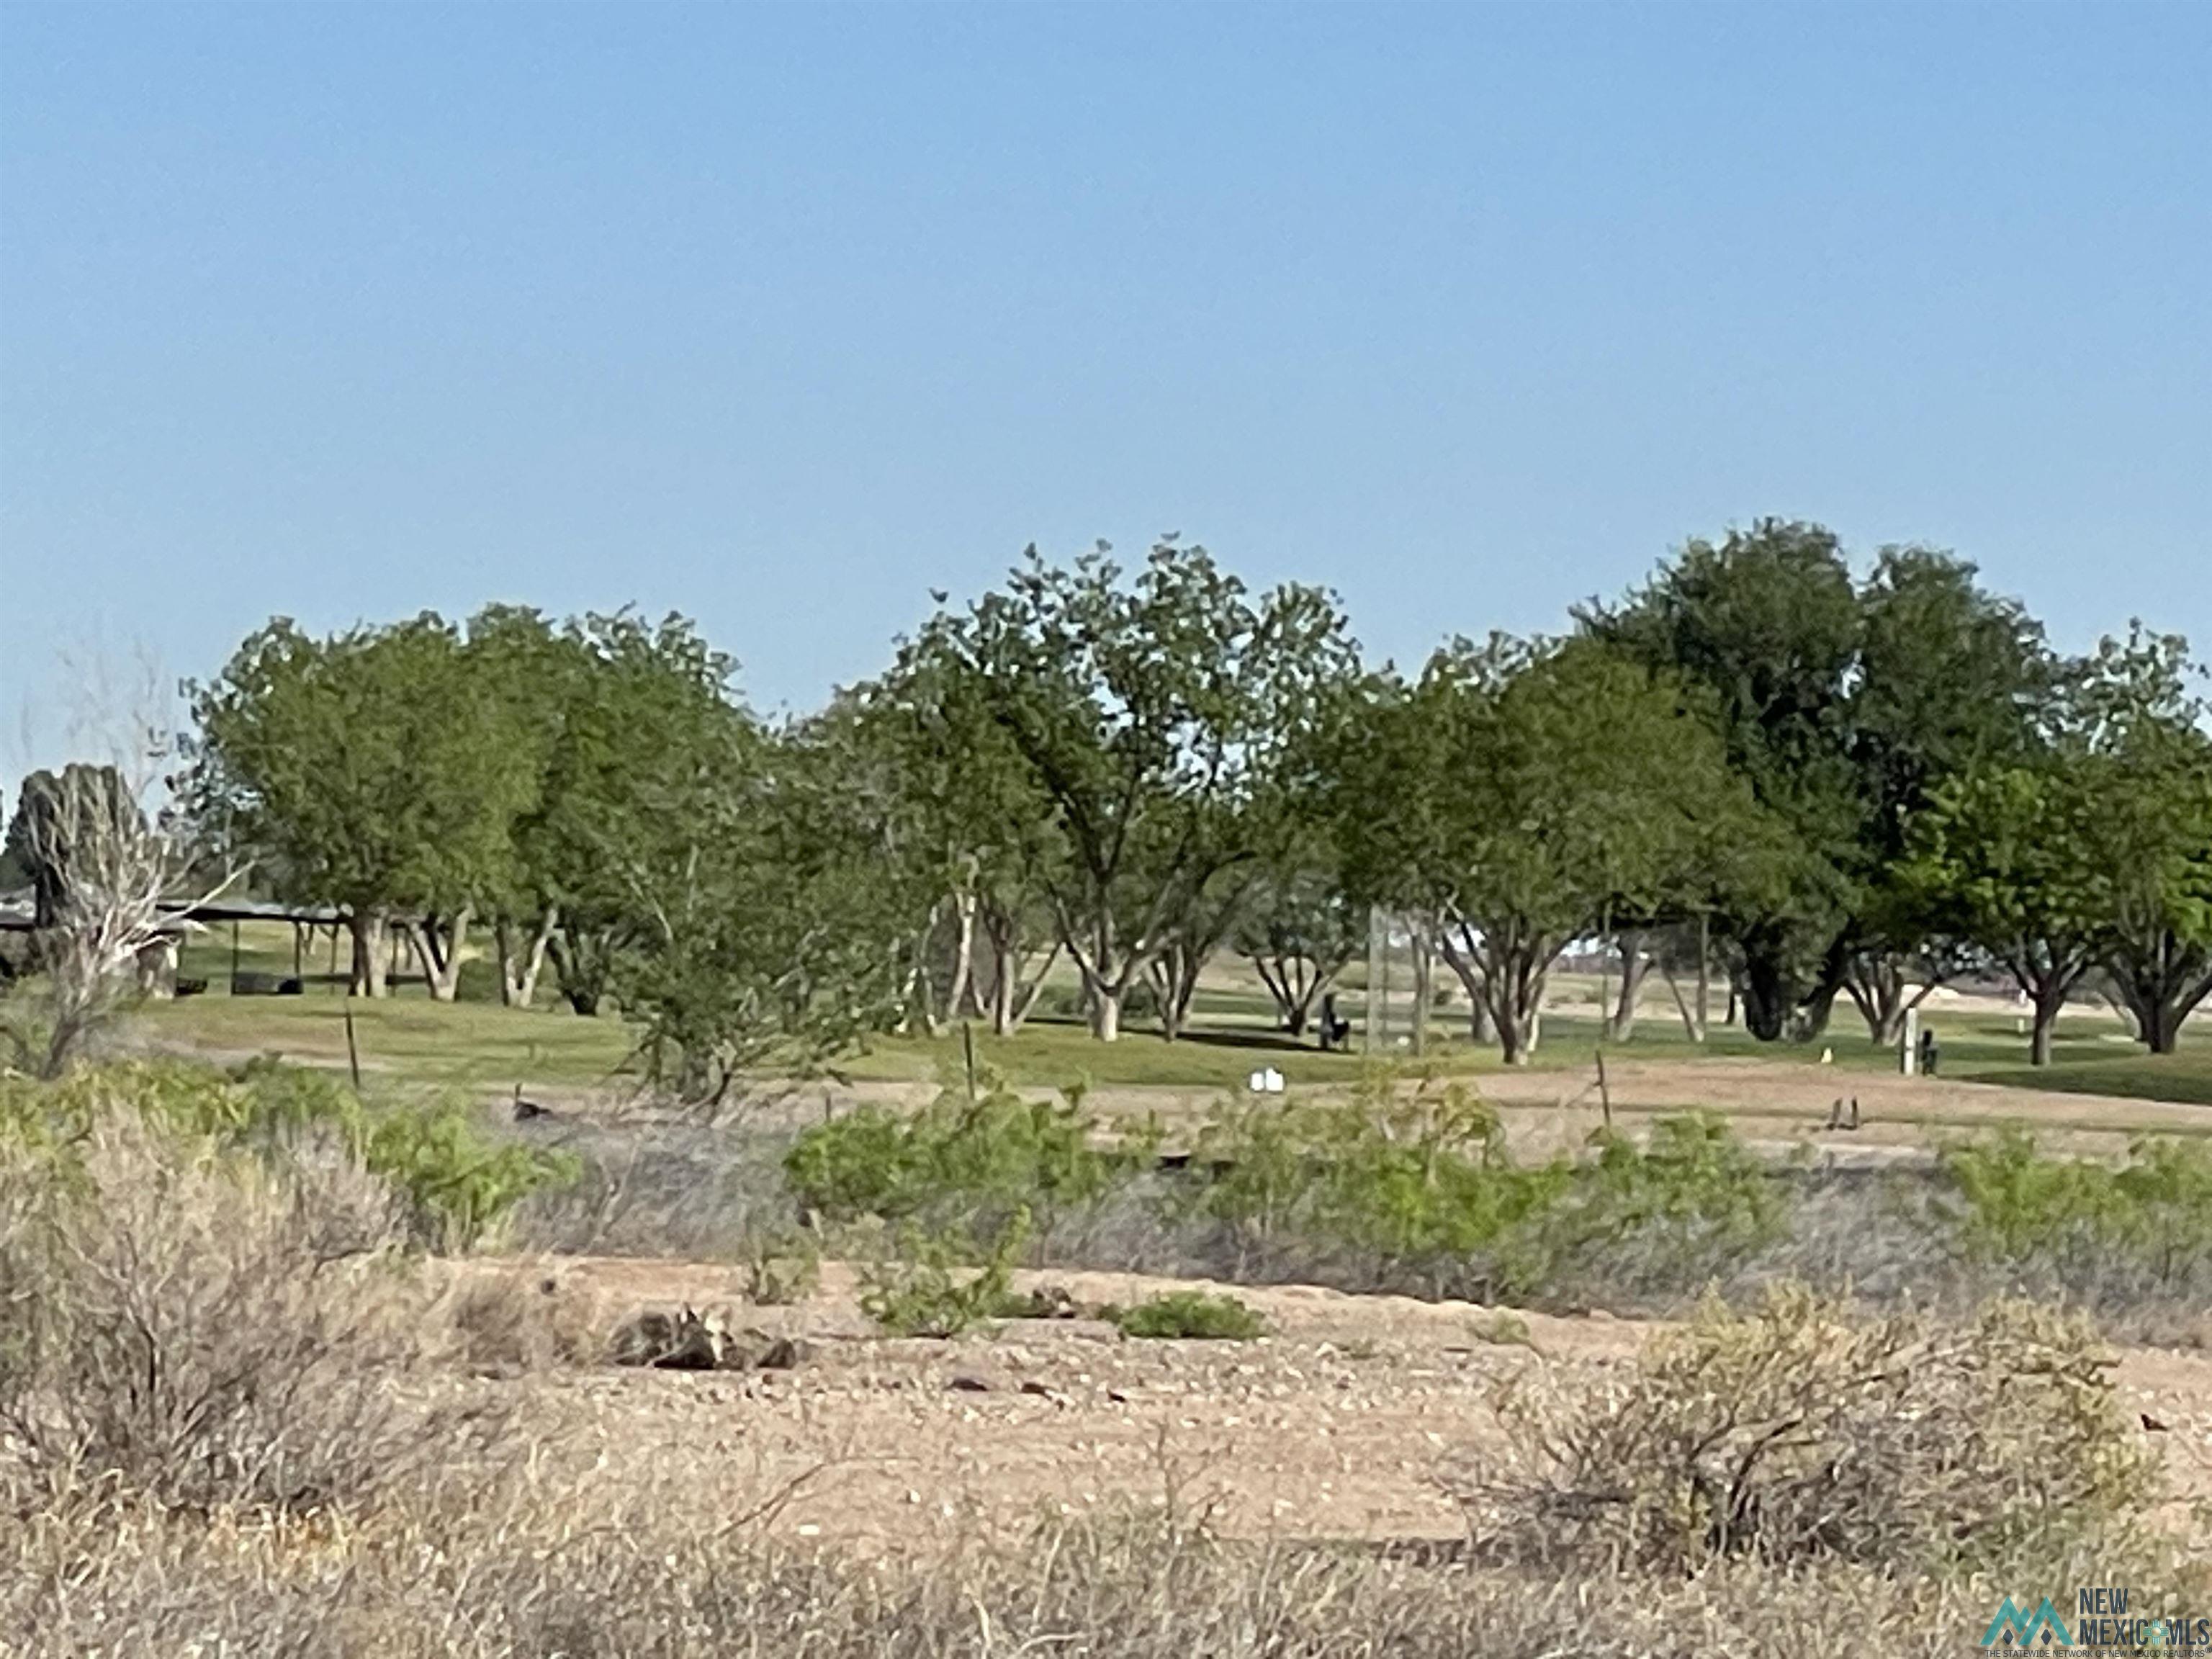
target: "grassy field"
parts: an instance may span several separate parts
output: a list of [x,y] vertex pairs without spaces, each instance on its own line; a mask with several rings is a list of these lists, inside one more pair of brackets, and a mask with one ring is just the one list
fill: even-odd
[[[155,1042],[236,1059],[264,1053],[331,1068],[348,1063],[344,1014],[349,1006],[364,1070],[437,1085],[482,1089],[522,1085],[586,1086],[616,1084],[630,1075],[631,1037],[618,1019],[579,1019],[542,991],[539,1007],[521,1012],[477,1000],[437,1006],[416,983],[378,1003],[345,998],[342,987],[314,978],[328,964],[327,943],[302,952],[309,984],[301,996],[233,998],[225,994],[234,948],[228,933],[203,937],[186,950],[183,973],[210,981],[209,994],[145,1009],[139,1029]],[[1327,1054],[1275,1030],[1267,996],[1235,963],[1212,974],[1196,998],[1191,1030],[1172,1044],[1138,1021],[1113,1045],[1097,1044],[1074,1019],[1041,1015],[1010,1040],[974,1030],[977,1060],[1023,1085],[1237,1087],[1255,1067],[1273,1066],[1292,1085],[1349,1082],[1368,1063],[1362,1054]],[[2020,1023],[2002,1007],[1962,1000],[1931,1008],[1927,1022],[1942,1043],[1943,1076],[2018,1087],[2212,1104],[2212,1025],[2196,1021],[2175,1056],[2148,1056],[2106,1010],[2078,1008],[2062,1019],[2052,1066],[2029,1068]],[[1862,1075],[1894,1072],[1895,1054],[1874,1045],[1847,1005],[1817,1044],[1760,1044],[1739,1028],[1716,1025],[1703,1046],[1690,1042],[1662,988],[1649,994],[1632,1042],[1606,1048],[1624,1061],[1747,1060],[1818,1065],[1825,1050],[1836,1068]],[[1588,1070],[1601,1043],[1595,977],[1558,975],[1534,1068]],[[840,1067],[855,1080],[907,1081],[957,1075],[963,1063],[962,1037],[956,1029],[938,1036],[882,1036]],[[1478,1076],[1501,1069],[1495,1049],[1467,1041],[1463,1002],[1432,1010],[1425,1063],[1443,1074]],[[236,961],[246,970],[289,975],[295,961],[289,928],[264,924],[240,930]],[[1357,1020],[1364,1003],[1356,973],[1341,997],[1341,1011]]]

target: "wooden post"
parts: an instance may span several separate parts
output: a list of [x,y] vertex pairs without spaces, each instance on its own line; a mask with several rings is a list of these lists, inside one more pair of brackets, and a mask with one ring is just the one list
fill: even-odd
[[961,1025],[968,1099],[972,1103],[977,1099],[977,1083],[972,1024],[964,1019]]
[[353,1012],[349,998],[343,1012],[349,1072],[354,1090],[358,1093],[361,1088],[361,1072]]
[[235,991],[235,983],[240,969],[240,952],[239,921],[234,917],[232,927],[230,974],[233,983],[232,989]]

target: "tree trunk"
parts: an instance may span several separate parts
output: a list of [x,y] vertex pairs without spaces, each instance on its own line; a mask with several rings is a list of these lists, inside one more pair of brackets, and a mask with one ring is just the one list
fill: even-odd
[[2136,1022],[2138,1037],[2154,1055],[2174,1053],[2182,1026],[2192,1011],[2212,993],[2212,948],[2185,944],[2167,930],[2146,943],[2136,940],[2107,963],[2112,981]]
[[1436,937],[1437,951],[1459,980],[1469,1000],[1469,1036],[1473,1045],[1486,1046],[1493,1041],[1492,1019],[1482,974],[1474,958],[1471,944],[1455,943],[1447,928],[1438,927]]
[[514,952],[511,921],[502,915],[495,926],[501,1002],[508,1007],[530,1007],[534,1001],[535,993],[557,919],[557,908],[549,905],[536,924],[526,953],[519,958]]
[[1092,1036],[1101,1042],[1112,1042],[1118,1039],[1124,988],[1117,987],[1110,989],[1094,980],[1090,982],[1090,1025]]
[[[1049,974],[1064,946],[1055,941],[1048,953],[1043,965],[1024,991],[1020,988],[1018,978],[1010,978],[1009,981],[1016,998],[1012,1004],[1010,1021],[1004,1035],[1012,1035],[1019,1030],[1034,1011],[1046,988]],[[1018,969],[1019,959],[1018,955],[1014,959]]]
[[1692,1041],[1701,1045],[1705,1042],[1708,1032],[1710,1004],[1710,916],[1701,910],[1698,917],[1695,1022],[1692,1030]]
[[348,915],[347,924],[352,942],[350,994],[374,999],[383,999],[387,994],[385,945],[389,919],[384,911],[374,909],[355,909]]
[[1203,957],[1181,940],[1171,943],[1152,963],[1149,971],[1158,1000],[1164,1037],[1171,1042],[1180,1036],[1186,1027]]
[[1790,1010],[1787,988],[1778,963],[1771,957],[1747,951],[1741,986],[1741,1008],[1745,1028],[1755,1040],[1765,1043],[1778,1041],[1783,1036]]
[[1489,940],[1482,979],[1505,1064],[1527,1065],[1540,1042],[1540,1006],[1549,967],[1559,948],[1539,938]]
[[2031,1041],[2031,1066],[2039,1067],[2051,1063],[2056,1024],[2066,1000],[2067,987],[2063,980],[2048,980],[2036,986],[2030,991],[2033,1006]]
[[956,924],[955,957],[945,1003],[948,1018],[957,1018],[964,1007],[974,1006],[980,1012],[974,987],[974,942],[975,928],[976,901],[974,892],[963,890],[953,895]]
[[426,915],[419,923],[405,930],[407,937],[422,966],[432,999],[441,1003],[453,1003],[456,998],[459,972],[471,910],[465,905],[454,914],[447,937],[440,938],[440,923],[434,915]]
[[1624,1043],[1632,1038],[1637,1015],[1637,1005],[1650,968],[1650,958],[1642,951],[1643,932],[1631,929],[1620,934],[1619,947],[1622,961],[1621,982],[1617,1003],[1606,1026],[1607,1041]]
[[994,939],[992,942],[992,953],[994,965],[991,999],[990,1021],[994,1035],[1002,1037],[1012,1035],[1013,1030],[1016,988],[1014,983],[1015,966],[1012,949]]
[[562,921],[549,940],[549,953],[559,981],[562,995],[574,1013],[586,1018],[598,1016],[607,986],[612,948],[604,936],[573,921]]
[[1432,981],[1432,957],[1425,931],[1417,927],[1410,929],[1413,983],[1413,1003],[1411,1026],[1411,1052],[1416,1058],[1425,1055]]

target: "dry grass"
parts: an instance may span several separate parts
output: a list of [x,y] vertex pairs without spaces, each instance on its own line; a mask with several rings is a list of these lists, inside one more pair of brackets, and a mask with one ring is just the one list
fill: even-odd
[[1691,1573],[1731,1557],[1782,1565],[1829,1559],[1938,1572],[2002,1568],[2095,1545],[2111,1560],[2149,1559],[2156,1541],[2136,1520],[2160,1499],[2160,1463],[2123,1419],[2108,1373],[2114,1363],[2086,1322],[2028,1304],[1996,1300],[1966,1320],[1940,1321],[1911,1310],[1870,1313],[1785,1283],[1741,1316],[1711,1301],[1689,1325],[1656,1339],[1621,1375],[1593,1394],[1567,1395],[1535,1367],[1504,1386],[1498,1403],[1515,1448],[1506,1461],[1467,1468],[1458,1487],[1479,1538],[1519,1559],[1549,1565]]
[[[1862,1322],[1808,1299],[1751,1330],[1720,1325],[1659,1352],[1554,1437],[1557,1466],[1518,1485],[1518,1521],[1549,1548],[1414,1553],[1217,1538],[1183,1501],[1193,1484],[1163,1465],[1160,1504],[1081,1522],[1052,1521],[1012,1546],[920,1527],[890,1559],[792,1548],[778,1518],[794,1486],[786,1476],[710,1474],[682,1455],[543,1458],[483,1401],[526,1401],[547,1433],[571,1438],[552,1369],[597,1341],[596,1310],[540,1271],[462,1281],[435,1297],[396,1247],[403,1230],[390,1194],[353,1166],[319,1152],[277,1168],[106,1121],[76,1163],[19,1152],[0,1174],[0,1458],[9,1510],[0,1531],[0,1652],[25,1655],[559,1656],[675,1659],[734,1653],[828,1659],[1066,1655],[1187,1659],[1187,1656],[1644,1656],[1816,1651],[1847,1631],[1861,1651],[1950,1656],[1977,1638],[2010,1581],[1980,1581],[1956,1552],[1931,1582],[1927,1540],[2001,1510],[2074,1504],[2087,1525],[2013,1536],[2006,1567],[2039,1583],[2109,1583],[2133,1564],[2116,1550],[2142,1498],[2138,1467],[2104,1432],[2111,1402],[2073,1329],[2008,1310],[1954,1338],[1905,1322]],[[1795,1413],[1817,1435],[1751,1436],[1753,1504],[1713,1504],[1698,1447]],[[1632,1523],[1589,1524],[1558,1495],[1614,1487],[1651,1495]],[[1656,1548],[1653,1540],[1711,1539],[1717,1522],[1751,1549]]]
[[433,1307],[428,1328],[448,1338],[444,1358],[479,1376],[515,1376],[601,1361],[606,1355],[609,1335],[605,1310],[578,1288],[559,1262],[550,1258],[501,1270],[457,1273]]
[[[362,1521],[314,1525],[231,1514],[195,1522],[109,1502],[49,1511],[0,1542],[0,1640],[24,1656],[170,1653],[417,1656],[565,1655],[576,1659],[689,1659],[734,1653],[841,1659],[1042,1654],[1182,1659],[1194,1654],[1312,1659],[1390,1654],[1426,1659],[1477,1653],[1501,1659],[1810,1653],[1848,1629],[1858,1650],[1898,1656],[1957,1654],[1979,1636],[2001,1589],[1839,1565],[1800,1571],[1733,1565],[1686,1581],[1601,1571],[1568,1581],[1530,1571],[1280,1544],[1224,1545],[1188,1519],[1159,1512],[1045,1527],[1016,1549],[951,1545],[896,1561],[871,1563],[770,1547],[748,1523],[717,1521],[717,1494],[656,1490],[614,1503],[510,1483],[463,1502],[452,1490]],[[2052,1582],[2085,1582],[2105,1564],[2086,1557],[2047,1562]]]
[[19,1503],[94,1480],[118,1483],[160,1504],[207,1508],[246,1501],[295,1510],[361,1500],[405,1474],[424,1452],[419,1414],[403,1407],[394,1382],[420,1370],[422,1358],[401,1252],[405,1213],[395,1194],[329,1147],[305,1146],[280,1165],[169,1135],[125,1114],[103,1118],[68,1156],[16,1147],[0,1164],[0,1492]]

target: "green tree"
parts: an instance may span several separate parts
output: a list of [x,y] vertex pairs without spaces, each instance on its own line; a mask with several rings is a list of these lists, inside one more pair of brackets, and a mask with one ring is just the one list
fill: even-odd
[[203,817],[232,846],[257,859],[261,878],[283,896],[340,906],[353,933],[355,988],[372,997],[384,994],[386,932],[396,915],[420,918],[413,935],[434,994],[450,1000],[470,920],[485,896],[508,883],[516,821],[533,804],[540,759],[521,710],[498,678],[481,672],[461,629],[428,612],[409,622],[315,640],[282,617],[246,639],[216,681],[194,691],[198,730],[191,788]]
[[856,825],[839,757],[800,732],[773,732],[734,707],[691,767],[657,785],[637,840],[621,850],[617,874],[637,938],[617,957],[612,990],[641,1028],[641,1048],[650,1079],[683,1099],[719,1106],[746,1072],[771,1063],[779,1076],[806,1075],[889,1018],[898,993],[890,899],[896,890],[863,827]]
[[1324,688],[1350,673],[1356,656],[1334,600],[1319,591],[1291,585],[1255,599],[1202,550],[1165,540],[1126,583],[1103,547],[1067,566],[1049,565],[1032,549],[1005,588],[935,625],[984,710],[1018,753],[1066,853],[1046,884],[1059,935],[1082,978],[1094,1036],[1113,1041],[1128,988],[1177,948],[1183,975],[1223,932],[1224,875],[1253,859],[1259,805],[1319,709]]
[[1481,647],[1462,641],[1439,653],[1413,686],[1382,679],[1346,729],[1338,753],[1338,801],[1354,890],[1397,908],[1435,915],[1451,948],[1475,968],[1474,982],[1509,1063],[1526,1062],[1536,1045],[1543,986],[1561,948],[1595,930],[1607,912],[1658,908],[1693,884],[1718,820],[1753,817],[1748,793],[1733,778],[1706,709],[1681,681],[1590,639],[1527,644],[1496,636]]
[[541,941],[554,963],[563,995],[579,1014],[597,1014],[616,979],[623,953],[647,937],[650,921],[638,901],[649,860],[690,843],[681,835],[672,843],[668,815],[696,804],[698,779],[728,763],[744,719],[736,712],[733,661],[702,640],[691,621],[672,614],[654,623],[626,611],[574,619],[530,646],[537,703],[552,720],[538,801],[518,823],[519,916],[529,917],[531,954]]
[[2112,848],[2106,831],[2106,799],[2118,780],[2109,757],[2059,748],[2033,763],[1990,767],[1945,782],[1912,823],[1909,856],[1899,869],[1900,884],[1913,889],[1917,907],[1954,938],[1984,952],[2011,975],[2033,1007],[2031,1062],[2049,1064],[2056,1022],[2069,994],[2096,963],[2116,908]]
[[1849,750],[1848,696],[1862,633],[1859,604],[1838,539],[1822,526],[1768,519],[1713,543],[1694,539],[1648,584],[1616,607],[1584,606],[1577,614],[1586,631],[1706,690],[1713,700],[1730,765],[1786,832],[1776,860],[1748,890],[1729,896],[1714,920],[1741,953],[1746,1026],[1764,1041],[1781,1037],[1802,1007],[1816,1024],[1842,984],[1862,806]]
[[2099,806],[2117,892],[2101,951],[2102,963],[2146,1046],[2154,1054],[2172,1053],[2185,1020],[2212,992],[2212,736],[2206,732],[2206,704],[2191,688],[2203,672],[2191,664],[2184,640],[2150,634],[2138,623],[2126,641],[2106,640],[2087,670],[2082,697],[2086,739],[2113,761]]
[[841,726],[859,811],[873,825],[884,859],[908,881],[913,919],[908,993],[912,1014],[931,1026],[969,1012],[988,1015],[997,1035],[1009,1035],[1023,1023],[1059,950],[1048,902],[1050,882],[1065,866],[1065,842],[1034,770],[999,721],[940,614],[905,641],[888,672],[844,694],[829,718]]
[[2057,674],[2039,626],[2014,602],[1984,591],[1972,564],[1926,547],[1885,548],[1864,585],[1856,585],[1838,538],[1820,526],[1764,520],[1715,544],[1696,540],[1620,606],[1586,605],[1577,614],[1586,631],[1680,674],[1712,696],[1730,761],[1783,834],[1714,896],[1713,921],[1738,953],[1747,1025],[1761,1040],[1820,1032],[1837,995],[1848,991],[1878,1041],[1893,1041],[1907,1008],[1946,972],[1933,917],[1915,908],[1917,890],[1892,878],[1904,860],[1907,823],[1946,780],[2022,757],[2047,714]]
[[1292,1036],[1304,1035],[1316,1003],[1366,941],[1369,924],[1366,908],[1349,896],[1338,870],[1335,849],[1323,834],[1305,835],[1287,855],[1267,862],[1233,933],[1235,950],[1249,963],[1274,1001],[1280,1027]]
[[145,815],[133,790],[115,765],[70,763],[57,773],[41,769],[24,777],[5,837],[4,859],[32,888],[33,927],[43,930],[58,925],[68,897],[73,855],[102,841],[135,839],[146,834]]
[[1915,883],[1899,878],[1907,864],[1910,826],[1947,784],[1978,771],[2025,763],[2055,717],[2063,675],[2038,624],[2017,602],[1983,589],[1973,564],[1932,549],[1885,548],[1860,595],[1863,629],[1849,706],[1851,745],[1863,810],[1853,872],[1857,894],[1844,984],[1880,1045],[1899,1042],[1906,1012],[1961,963]]

